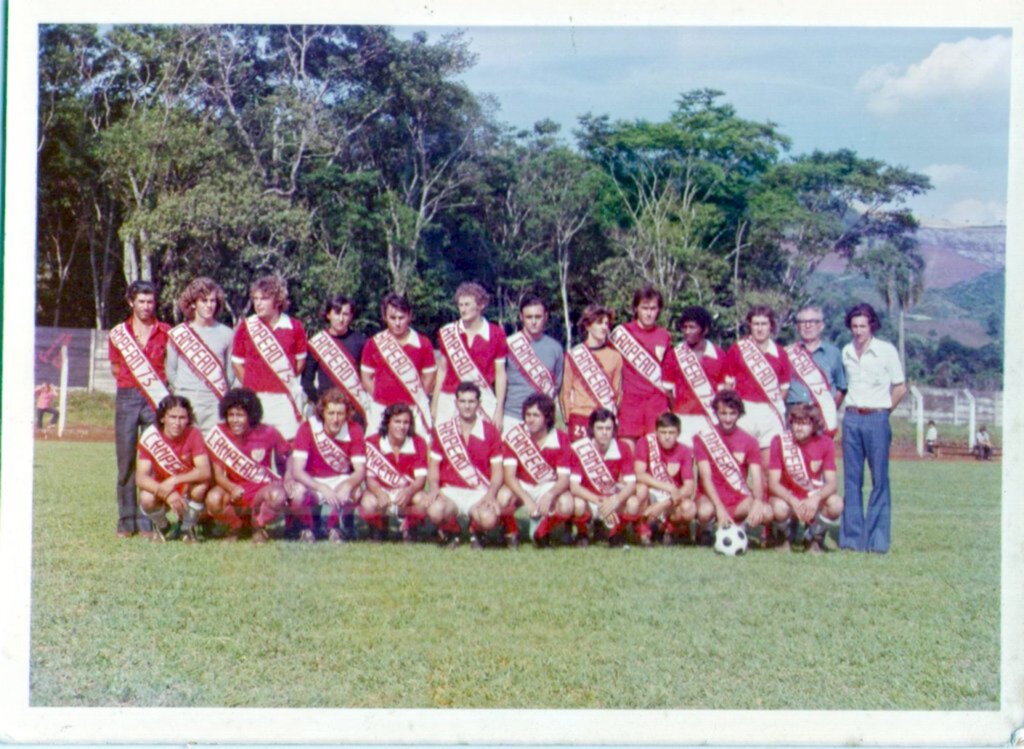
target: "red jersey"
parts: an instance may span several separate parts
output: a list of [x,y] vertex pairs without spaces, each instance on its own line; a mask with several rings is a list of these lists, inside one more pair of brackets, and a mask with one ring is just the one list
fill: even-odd
[[[813,436],[804,443],[796,443],[803,457],[810,478],[815,482],[823,481],[825,470],[836,471],[836,453],[834,439],[825,435],[819,434]],[[783,459],[781,437],[776,435],[772,440],[770,447],[769,470],[781,470],[781,478],[783,485],[799,498],[807,497],[807,491],[796,482],[787,471]]]
[[[665,399],[664,391],[658,389],[636,369],[627,357],[623,354],[623,385],[622,410],[628,409],[628,404],[646,402],[650,397]],[[659,326],[646,330],[640,327],[639,323],[634,320],[622,325],[656,360],[663,363],[665,355],[671,347],[671,338],[667,330]],[[662,349],[662,356],[660,359],[656,352],[658,348]]]
[[[286,457],[289,451],[288,443],[277,429],[267,424],[260,424],[253,428],[241,440],[231,432],[226,423],[222,423],[222,428],[225,434],[242,452],[261,465],[275,471],[280,476],[284,475]],[[250,495],[266,484],[249,483],[214,456],[210,456],[225,469],[229,479],[234,483],[242,485],[246,495]]]
[[[165,364],[166,352],[170,327],[167,323],[160,321],[155,321],[149,337],[142,351],[156,372],[162,382],[166,383]],[[108,354],[111,364],[117,364],[116,387],[121,388],[130,388],[137,387],[136,381],[132,375],[121,353],[113,343],[108,340]],[[126,327],[134,338],[133,315],[126,322]]]
[[[495,364],[506,360],[508,350],[506,337],[503,331],[498,325],[485,321],[480,330],[473,338],[472,344],[466,345],[467,338],[461,320],[456,323],[459,336],[477,367],[489,385],[493,386],[496,375]],[[447,363],[446,375],[442,385],[442,392],[454,395],[460,379],[451,362],[451,356],[439,336],[439,347]]]
[[[363,350],[361,364],[361,370],[374,374],[374,386],[371,395],[374,401],[385,406],[400,402],[411,403],[411,398],[405,386],[386,362],[377,345],[377,337],[373,336],[367,343]],[[428,338],[411,329],[402,347],[419,373],[421,380],[424,375],[436,370],[436,362],[434,350]]]
[[[502,462],[502,440],[499,432],[489,420],[477,418],[468,441],[459,433],[471,463],[480,472],[487,482],[491,480],[491,464]],[[440,460],[440,483],[442,487],[450,485],[461,488],[472,488],[450,462],[443,449],[436,427],[432,435],[430,454],[436,459]]]
[[[673,413],[685,415],[705,415],[706,412],[683,374],[676,355],[670,349],[663,359],[663,375],[665,382],[675,385],[675,394],[672,407]],[[702,369],[710,381],[712,388],[716,393],[724,378],[726,359],[725,351],[708,340],[703,355],[699,357]]]
[[[207,455],[207,450],[200,431],[193,426],[189,426],[177,440],[172,440],[160,430],[161,435],[166,443],[170,446],[175,456],[186,466],[186,471],[190,471],[194,466],[194,457]],[[162,468],[159,462],[140,441],[137,451],[138,459],[149,461],[153,468],[153,477],[157,482],[161,482],[170,477],[169,473]]]
[[[613,439],[604,455],[601,456],[604,463],[616,483],[635,481],[634,455],[627,442],[619,439]],[[602,494],[584,469],[579,456],[575,450],[571,450],[570,467],[571,479],[579,480],[582,487],[596,494]]]
[[[693,466],[693,452],[681,442],[677,442],[672,450],[666,452],[659,443],[657,447],[661,462],[677,487],[681,487],[686,480],[694,479]],[[646,436],[637,441],[636,456],[636,461],[644,464],[650,474],[654,475],[650,469],[651,461],[649,442]]]
[[[738,344],[733,344],[726,355],[725,374],[734,377],[736,381],[736,391],[744,401],[762,403],[769,402],[761,386],[754,378],[747,366],[740,351]],[[777,377],[781,387],[789,384],[793,375],[792,367],[787,354],[782,346],[773,341],[769,341],[769,350],[762,353]]]
[[[288,393],[288,389],[265,361],[253,343],[244,319],[236,328],[232,349],[232,362],[244,365],[244,379],[241,385],[257,392],[274,393]],[[286,354],[293,372],[297,375],[299,363],[303,361],[307,355],[308,347],[306,334],[302,325],[298,319],[282,313],[272,328],[273,334]]]
[[353,465],[365,464],[366,460],[363,430],[358,423],[349,420],[344,423],[336,436],[331,436],[324,432],[320,438],[328,440],[344,454],[341,471],[331,465],[321,448],[316,442],[310,422],[305,420],[299,427],[293,441],[293,452],[300,464],[304,464],[305,471],[313,478],[324,478],[353,473]]
[[[558,474],[568,475],[570,471],[571,450],[569,437],[566,432],[553,428],[548,433],[544,441],[539,447],[540,453],[546,463]],[[510,467],[516,467],[516,477],[520,482],[533,485],[534,480],[524,467],[522,463],[506,440],[503,444],[504,465]]]
[[[757,440],[748,433],[737,427],[729,434],[724,434],[720,428],[715,427],[739,466],[744,481],[746,481],[750,466],[760,463],[760,450]],[[702,461],[706,461],[710,464],[713,485],[724,505],[731,507],[737,505],[744,499],[744,495],[729,485],[718,469],[715,461],[711,459],[699,432],[694,438],[694,457],[698,464]]]
[[[399,473],[412,479],[417,479],[427,474],[427,445],[425,440],[417,435],[407,437],[396,453],[388,438],[377,433],[366,439],[367,444],[378,450],[389,464]],[[398,489],[373,469],[373,463],[367,462],[367,477],[371,476],[387,489]]]

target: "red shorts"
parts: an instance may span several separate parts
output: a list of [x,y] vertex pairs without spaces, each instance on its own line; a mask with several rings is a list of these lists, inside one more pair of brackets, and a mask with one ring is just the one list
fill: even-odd
[[651,432],[655,431],[657,417],[669,410],[666,399],[662,397],[651,397],[635,402],[623,402],[619,410],[618,436],[636,440]]

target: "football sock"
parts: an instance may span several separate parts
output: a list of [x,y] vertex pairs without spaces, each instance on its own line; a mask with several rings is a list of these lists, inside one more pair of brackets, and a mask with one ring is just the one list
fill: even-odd
[[462,531],[456,517],[451,517],[444,521],[443,521],[439,528],[442,531],[448,534],[457,535]]
[[186,512],[182,522],[182,529],[187,530],[194,528],[198,522],[198,519],[204,508],[204,503],[188,500]]
[[142,511],[152,522],[153,527],[162,530],[166,528],[169,523],[166,516],[166,508],[162,506],[157,510],[152,512]]
[[549,534],[552,523],[550,516],[544,516],[534,527],[534,520],[531,519],[531,539],[544,538]]
[[254,526],[261,528],[270,524],[278,517],[278,512],[273,508],[269,502],[264,501],[261,505],[253,520]]
[[238,514],[235,508],[231,505],[227,505],[222,513],[212,515],[215,520],[227,526],[232,530],[237,530],[243,527],[244,523],[242,519]]
[[501,515],[502,527],[505,535],[518,535],[519,528],[515,517],[513,514]]
[[360,509],[360,514],[367,525],[378,530],[384,530],[386,526],[385,525],[384,515],[379,512],[370,512]]

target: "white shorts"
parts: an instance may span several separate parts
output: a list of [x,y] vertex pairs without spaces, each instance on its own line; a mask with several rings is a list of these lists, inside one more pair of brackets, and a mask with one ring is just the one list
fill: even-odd
[[556,482],[552,481],[548,481],[540,484],[531,484],[520,480],[520,485],[535,502],[539,502],[540,498],[542,497],[553,488]]
[[275,427],[285,439],[290,440],[294,438],[298,428],[299,422],[295,415],[291,400],[287,394],[281,393],[268,393],[262,392],[257,394],[263,408],[263,416],[262,423]]
[[709,423],[708,416],[701,414],[676,414],[680,418],[681,426],[679,441],[692,450],[694,436]]
[[654,504],[669,500],[671,495],[667,492],[663,490],[651,487],[648,487],[650,502]]
[[[367,417],[367,424],[365,432],[366,437],[379,433],[380,425],[382,421],[387,405],[372,401]],[[431,431],[423,421],[418,408],[414,405],[410,405],[414,419],[415,435],[422,437],[429,445],[431,436]]]
[[454,502],[457,507],[460,514],[464,515],[468,515],[470,508],[482,499],[485,495],[487,490],[483,488],[474,489],[450,486],[441,487],[440,493]]
[[744,401],[745,414],[738,420],[737,425],[756,439],[759,445],[763,449],[769,448],[772,440],[776,436],[782,434],[783,430],[782,422],[775,409],[769,403],[750,402]]

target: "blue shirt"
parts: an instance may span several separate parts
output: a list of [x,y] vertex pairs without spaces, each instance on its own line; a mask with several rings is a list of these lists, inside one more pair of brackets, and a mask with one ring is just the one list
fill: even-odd
[[[828,378],[832,395],[836,397],[837,391],[847,391],[847,380],[840,350],[834,345],[823,340],[811,354],[813,360]],[[800,378],[794,373],[786,399],[786,404],[807,403],[814,403],[809,391]],[[796,345],[806,348],[802,341]]]

